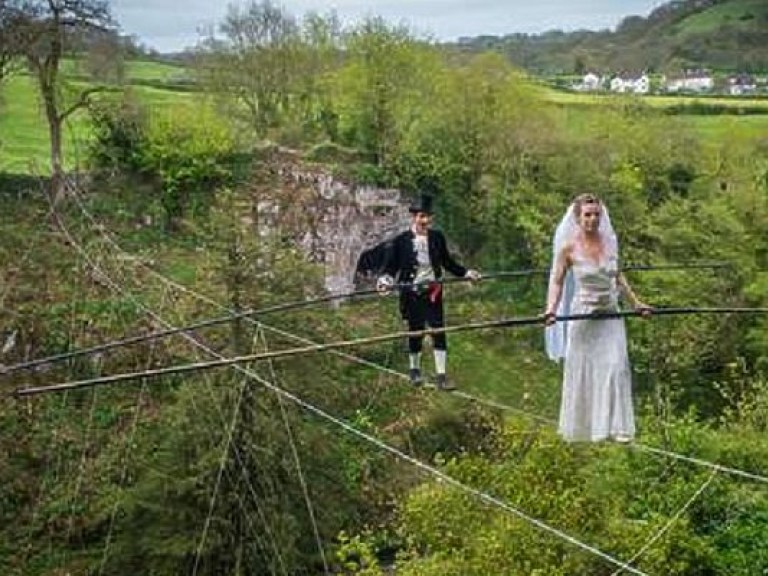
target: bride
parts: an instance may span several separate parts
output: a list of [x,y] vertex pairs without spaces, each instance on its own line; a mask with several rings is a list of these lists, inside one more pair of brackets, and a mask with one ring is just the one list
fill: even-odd
[[646,317],[652,310],[637,298],[618,266],[618,243],[606,209],[595,195],[582,194],[573,201],[555,232],[554,257],[545,313],[547,353],[552,360],[565,359],[563,385],[558,433],[567,441],[598,441],[606,439],[629,443],[634,437],[635,427],[631,393],[631,372],[628,358],[625,327],[623,318],[584,320],[556,323],[556,316],[619,310],[619,294]]

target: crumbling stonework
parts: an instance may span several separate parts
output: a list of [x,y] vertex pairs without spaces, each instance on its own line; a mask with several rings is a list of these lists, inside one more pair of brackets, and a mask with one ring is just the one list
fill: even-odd
[[271,193],[261,196],[258,205],[259,219],[262,223],[267,219],[284,234],[288,234],[305,253],[310,261],[325,267],[325,287],[333,294],[354,291],[354,273],[358,257],[363,250],[380,242],[408,225],[408,203],[399,190],[378,188],[349,182],[333,175],[329,168],[302,162],[298,155],[286,152],[272,158]]

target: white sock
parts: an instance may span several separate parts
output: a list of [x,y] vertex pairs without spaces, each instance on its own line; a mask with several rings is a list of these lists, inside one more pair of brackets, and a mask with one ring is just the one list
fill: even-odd
[[447,356],[447,351],[435,349],[434,352],[435,365],[435,369],[437,374],[446,374]]
[[420,369],[420,358],[421,354],[419,353],[410,353],[409,356],[409,365],[410,369]]

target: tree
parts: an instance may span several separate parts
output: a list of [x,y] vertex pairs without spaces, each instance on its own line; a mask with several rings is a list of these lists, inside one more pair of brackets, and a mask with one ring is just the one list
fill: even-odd
[[211,34],[203,43],[199,52],[199,70],[205,81],[216,93],[234,98],[236,105],[234,111],[245,109],[247,122],[260,133],[278,125],[281,117],[292,104],[291,96],[300,75],[300,67],[296,67],[300,41],[299,27],[295,19],[281,7],[268,0],[258,2],[252,1],[244,9],[230,4],[226,17],[219,27],[223,39]]
[[362,21],[345,35],[346,61],[344,68],[340,71],[337,86],[340,111],[345,117],[346,125],[342,125],[342,136],[347,144],[362,150],[373,164],[383,166],[394,157],[398,133],[398,121],[403,108],[411,97],[417,97],[420,86],[425,85],[426,65],[434,49],[427,43],[416,40],[406,26],[391,26],[383,18],[373,17]]
[[341,23],[336,13],[332,12],[324,16],[316,13],[310,13],[304,16],[302,34],[305,57],[303,61],[304,67],[299,86],[299,120],[303,126],[316,131],[333,141],[338,141],[338,114],[333,104],[331,81],[332,73],[341,67],[343,59],[343,32]]
[[62,128],[65,121],[76,111],[87,104],[91,95],[104,89],[103,84],[75,90],[73,97],[67,98],[64,92],[65,84],[60,75],[62,59],[80,52],[88,45],[90,39],[103,36],[114,27],[107,2],[102,0],[6,0],[2,5],[3,21],[7,22],[11,40],[14,44],[13,54],[24,59],[37,82],[49,129],[51,164],[51,190],[55,199],[62,193],[63,175]]

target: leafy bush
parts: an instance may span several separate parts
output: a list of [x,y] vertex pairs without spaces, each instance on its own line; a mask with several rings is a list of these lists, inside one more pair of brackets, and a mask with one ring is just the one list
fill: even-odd
[[165,210],[167,227],[171,228],[190,206],[197,207],[210,200],[216,187],[227,182],[231,174],[230,169],[221,161],[234,152],[234,139],[227,126],[206,108],[182,108],[171,113],[153,117],[146,135],[146,144],[141,151],[141,169],[155,176],[161,183],[161,202]]
[[91,111],[97,137],[91,149],[91,158],[96,167],[137,173],[156,181],[160,187],[159,200],[164,212],[166,229],[173,229],[189,209],[196,212],[208,206],[216,188],[231,181],[233,174],[236,143],[228,125],[209,108],[202,106],[181,106],[168,111],[149,112],[129,99],[118,102],[104,102],[93,107]]
[[92,103],[89,109],[94,136],[89,148],[90,162],[96,168],[112,172],[121,170],[134,171],[138,170],[141,164],[141,151],[146,138],[147,118],[145,110],[127,95],[124,99],[117,101],[107,99]]

